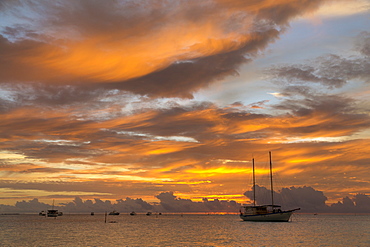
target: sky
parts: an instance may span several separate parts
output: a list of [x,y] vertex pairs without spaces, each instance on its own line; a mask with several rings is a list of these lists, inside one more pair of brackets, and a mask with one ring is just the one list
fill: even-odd
[[251,185],[251,160],[255,159],[257,185],[269,188],[265,178],[268,173],[269,153],[271,150],[275,177],[282,183],[276,185],[276,190],[307,191],[318,194],[320,203],[335,204],[370,195],[370,99],[370,49],[369,0],[198,0],[161,1],[119,0],[111,1],[55,0],[4,0],[0,4],[0,205],[12,205],[24,201],[50,204],[53,199],[66,205],[73,200],[119,200],[129,198],[151,204],[166,201],[205,202],[203,198],[250,203],[249,192]]

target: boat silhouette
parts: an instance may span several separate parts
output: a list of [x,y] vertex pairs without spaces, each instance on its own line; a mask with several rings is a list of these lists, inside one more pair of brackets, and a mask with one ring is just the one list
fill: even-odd
[[242,206],[240,210],[240,218],[244,221],[253,221],[276,222],[288,222],[290,218],[294,211],[301,209],[299,208],[288,210],[284,210],[286,211],[281,210],[281,206],[274,204],[273,186],[273,182],[272,163],[271,152],[269,152],[270,168],[270,175],[271,197],[271,205],[256,205],[256,201],[255,197],[256,193],[255,188],[256,187],[255,180],[254,163],[254,159],[252,159],[253,186],[253,206]]

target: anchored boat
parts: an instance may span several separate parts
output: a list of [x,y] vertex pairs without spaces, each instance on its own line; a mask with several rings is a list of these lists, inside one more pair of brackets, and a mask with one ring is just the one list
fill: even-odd
[[271,152],[269,152],[270,168],[270,174],[271,196],[271,205],[261,205],[257,206],[255,198],[255,184],[254,159],[252,159],[253,183],[253,206],[242,206],[240,210],[240,218],[244,221],[254,221],[277,222],[288,222],[290,218],[294,211],[301,209],[299,208],[288,210],[282,211],[280,205],[274,205],[273,187],[273,183],[272,164]]
[[110,215],[119,215],[120,213],[114,210],[113,211],[108,214]]
[[47,211],[47,217],[53,217],[62,216],[63,214],[62,212],[58,212],[58,210],[54,209],[54,199],[53,202],[52,209],[48,210]]

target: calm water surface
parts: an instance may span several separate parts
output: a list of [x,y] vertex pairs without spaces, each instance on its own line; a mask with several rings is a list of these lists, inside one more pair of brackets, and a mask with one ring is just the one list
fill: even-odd
[[[66,214],[55,219],[34,215],[0,215],[0,246],[145,246],[370,246],[370,215],[293,215],[293,221],[284,223],[264,222],[244,222],[240,220],[238,215],[162,215],[158,216],[154,215],[149,216],[143,215],[130,216],[128,215],[108,216],[107,223],[104,223],[104,214],[86,215]],[[113,220],[117,223],[108,223]]]

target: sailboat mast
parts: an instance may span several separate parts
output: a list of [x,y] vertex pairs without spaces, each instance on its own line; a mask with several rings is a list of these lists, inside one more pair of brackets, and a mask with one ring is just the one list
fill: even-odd
[[253,204],[255,207],[256,203],[256,198],[255,183],[255,171],[254,158],[252,159],[252,163],[253,179]]
[[273,188],[273,184],[272,171],[272,164],[271,151],[269,152],[270,168],[270,176],[271,192],[271,198],[272,204],[271,204],[273,208],[274,202]]

